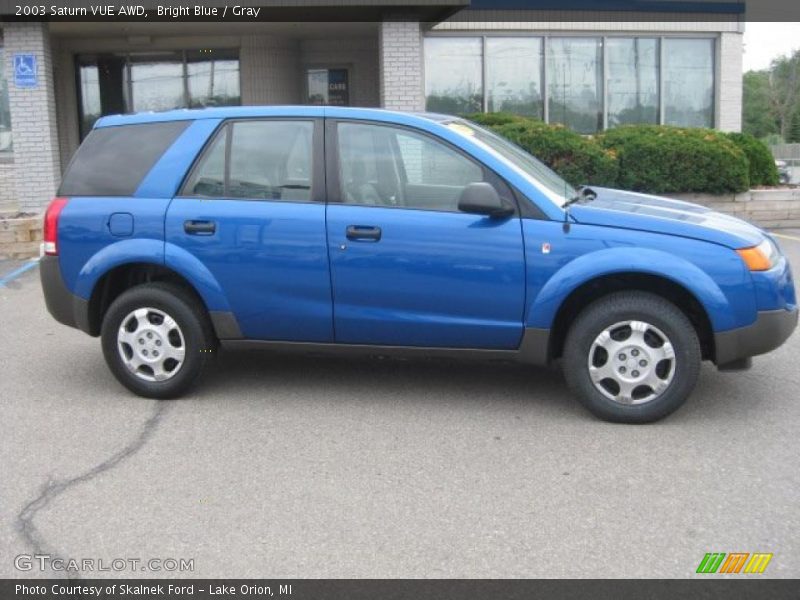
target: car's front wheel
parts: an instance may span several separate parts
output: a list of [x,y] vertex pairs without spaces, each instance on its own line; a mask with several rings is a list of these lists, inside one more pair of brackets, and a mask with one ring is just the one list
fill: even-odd
[[110,306],[104,317],[101,334],[104,356],[111,371],[124,386],[141,396],[159,399],[174,398],[185,392],[198,378],[216,349],[216,341],[204,309],[193,296],[181,287],[168,283],[156,282],[134,287],[121,294]]
[[652,422],[670,414],[685,402],[695,385],[699,374],[701,358],[700,344],[695,329],[684,313],[664,298],[645,292],[632,291],[610,294],[591,304],[580,313],[568,332],[563,353],[563,369],[568,384],[585,406],[596,415],[609,421],[632,423]]

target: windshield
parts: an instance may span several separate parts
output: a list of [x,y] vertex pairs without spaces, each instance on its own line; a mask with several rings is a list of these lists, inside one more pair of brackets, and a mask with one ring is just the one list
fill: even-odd
[[464,120],[455,120],[446,124],[451,130],[477,141],[494,153],[514,165],[537,184],[544,189],[550,199],[559,206],[563,206],[566,202],[578,194],[577,190],[551,169],[542,162],[520,147],[506,139],[486,129]]

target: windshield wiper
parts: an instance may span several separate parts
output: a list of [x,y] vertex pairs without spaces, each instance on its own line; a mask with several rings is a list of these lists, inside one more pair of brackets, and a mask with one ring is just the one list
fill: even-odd
[[597,197],[597,193],[588,186],[583,185],[578,187],[576,195],[566,201],[562,206],[562,208],[567,208],[571,205],[581,201],[586,200],[590,201],[595,199]]

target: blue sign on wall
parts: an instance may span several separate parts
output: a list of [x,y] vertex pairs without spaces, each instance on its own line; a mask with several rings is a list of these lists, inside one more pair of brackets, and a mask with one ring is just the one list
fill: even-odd
[[38,86],[38,68],[36,55],[32,54],[15,53],[13,56],[14,82],[16,87],[21,88],[33,88]]

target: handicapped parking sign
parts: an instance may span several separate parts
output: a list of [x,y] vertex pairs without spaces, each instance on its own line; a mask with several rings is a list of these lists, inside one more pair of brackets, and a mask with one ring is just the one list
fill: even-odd
[[21,88],[33,88],[38,86],[38,72],[37,57],[33,54],[21,53],[17,53],[13,55],[14,82],[16,87]]

